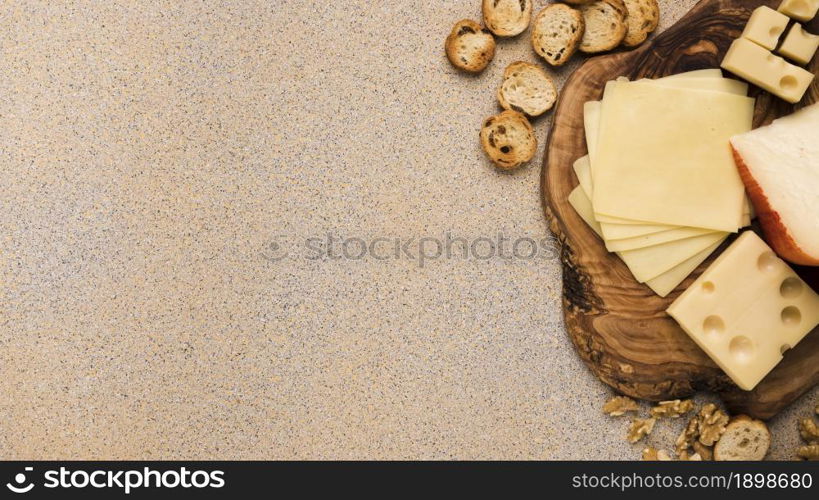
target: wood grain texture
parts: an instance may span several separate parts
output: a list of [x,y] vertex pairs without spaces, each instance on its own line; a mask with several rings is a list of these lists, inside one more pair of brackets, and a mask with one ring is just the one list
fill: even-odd
[[[819,328],[786,355],[782,363],[752,392],[742,391],[729,379],[664,311],[690,285],[724,248],[727,243],[667,298],[659,298],[647,287],[636,282],[622,261],[606,251],[602,242],[574,211],[567,201],[568,195],[579,184],[572,170],[573,161],[587,153],[583,125],[583,103],[600,99],[606,82],[620,76],[632,79],[661,77],[692,70],[718,67],[731,42],[739,36],[752,10],[761,5],[778,6],[780,0],[703,0],[673,27],[638,49],[590,59],[575,72],[566,85],[555,113],[542,173],[542,189],[545,213],[551,229],[561,243],[564,272],[564,307],[567,329],[578,353],[600,379],[620,392],[633,397],[655,401],[689,396],[700,389],[718,392],[732,411],[746,413],[758,418],[770,418],[819,382]],[[755,126],[760,126],[793,111],[795,107],[752,87],[752,95],[757,97]],[[819,282],[817,269],[799,269],[800,273],[816,288]],[[802,105],[819,100],[819,85],[815,81]],[[814,21],[809,27],[816,33],[818,23]],[[816,72],[818,63],[814,61],[810,70]]]

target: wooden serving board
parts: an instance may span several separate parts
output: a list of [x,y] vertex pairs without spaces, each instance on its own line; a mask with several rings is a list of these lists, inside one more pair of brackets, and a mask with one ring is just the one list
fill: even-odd
[[[656,401],[686,397],[699,390],[717,391],[732,411],[766,419],[773,416],[819,382],[819,329],[814,330],[796,347],[787,353],[782,363],[752,392],[741,391],[729,379],[664,311],[710,264],[718,252],[667,298],[659,298],[647,287],[636,282],[622,261],[606,251],[602,242],[577,214],[566,199],[578,183],[572,169],[573,162],[587,153],[583,123],[583,103],[601,98],[605,83],[620,76],[632,79],[661,77],[692,70],[718,67],[731,42],[740,35],[752,10],[761,5],[778,6],[781,0],[703,0],[674,26],[638,49],[590,59],[574,73],[566,85],[555,113],[542,173],[542,188],[545,212],[551,228],[562,247],[565,322],[572,340],[580,356],[600,379],[622,393],[637,398]],[[757,99],[755,126],[760,126],[796,108],[753,87],[752,93]],[[815,287],[819,289],[819,269],[801,269],[800,273]],[[819,85],[815,82],[802,105],[819,101]],[[819,21],[808,26],[813,33],[819,32]],[[810,70],[816,73],[818,64],[815,59]]]

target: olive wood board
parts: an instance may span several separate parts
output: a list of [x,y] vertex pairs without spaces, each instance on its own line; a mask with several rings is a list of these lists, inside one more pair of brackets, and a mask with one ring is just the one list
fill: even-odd
[[[561,245],[563,269],[563,302],[566,326],[577,352],[596,376],[622,394],[645,400],[656,401],[688,397],[700,390],[717,392],[731,411],[765,419],[772,417],[819,382],[819,328],[815,329],[798,345],[786,353],[782,362],[752,391],[741,391],[664,311],[702,272],[727,245],[723,246],[668,297],[661,298],[633,278],[625,264],[616,256],[607,252],[603,243],[569,205],[568,196],[579,183],[572,169],[573,162],[587,153],[583,123],[584,102],[600,99],[606,82],[622,76],[632,79],[657,78],[688,71],[718,67],[732,41],[740,35],[752,11],[762,5],[777,7],[781,0],[703,0],[675,25],[635,50],[604,55],[587,60],[568,80],[555,111],[542,172],[542,189],[544,210],[551,229]],[[751,96],[757,97],[754,126],[758,127],[819,99],[819,85],[815,81],[802,102],[795,107],[751,85]],[[814,289],[819,288],[819,269],[796,269]],[[819,34],[819,20],[808,24],[808,30]],[[816,73],[818,64],[815,58],[809,69]]]

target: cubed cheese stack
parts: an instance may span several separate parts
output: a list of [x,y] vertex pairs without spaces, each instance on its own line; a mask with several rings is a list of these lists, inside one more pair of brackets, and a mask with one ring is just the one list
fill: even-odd
[[[814,74],[799,66],[789,63],[785,58],[802,65],[807,65],[813,58],[819,46],[819,37],[808,32],[797,22],[788,29],[790,18],[802,21],[808,21],[815,17],[819,6],[819,0],[784,0],[777,11],[765,6],[758,7],[752,14],[740,38],[734,41],[723,61],[722,67],[777,96],[791,103],[795,103],[801,100],[814,79]],[[782,41],[782,35],[787,32],[787,36]],[[774,51],[786,57],[776,56]]]
[[604,239],[607,249],[618,254],[639,282],[644,283],[661,296],[668,295],[731,234],[750,223],[750,206],[728,146],[730,137],[751,130],[754,100],[747,96],[747,84],[722,77],[720,70],[702,70],[657,80],[615,81],[608,84],[602,101],[587,103],[585,110],[586,136],[589,156],[579,159],[574,168],[581,185],[570,196],[569,201],[588,224]]

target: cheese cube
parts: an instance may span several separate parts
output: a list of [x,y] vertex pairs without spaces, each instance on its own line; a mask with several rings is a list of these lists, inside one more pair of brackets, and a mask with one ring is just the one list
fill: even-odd
[[775,49],[778,44],[780,36],[783,34],[789,22],[789,17],[766,6],[761,6],[753,12],[741,36],[767,49],[771,50]]
[[730,377],[743,390],[752,390],[781,360],[784,352],[795,346],[819,324],[819,296],[752,231],[747,231],[739,237],[667,311],[689,335]]
[[800,21],[809,21],[813,19],[819,10],[819,0],[783,0],[783,1],[778,10],[780,12]]
[[791,64],[760,46],[746,39],[740,38],[734,41],[723,61],[721,67],[783,99],[791,103],[796,103],[800,101],[814,79],[814,75],[809,71]]
[[806,65],[812,60],[819,46],[819,36],[814,35],[805,31],[803,27],[797,23],[792,27],[780,48],[779,52],[790,59],[801,64]]

